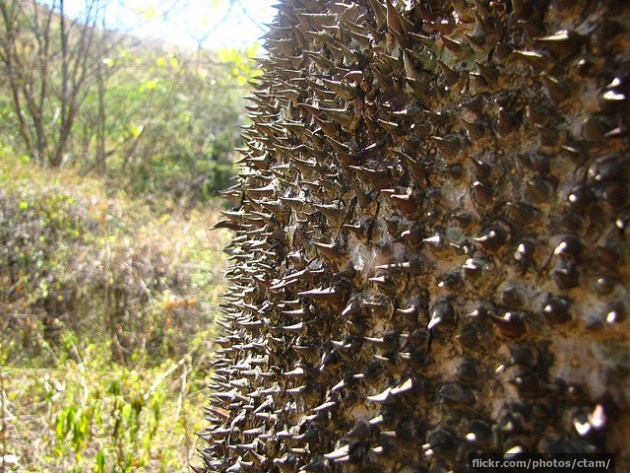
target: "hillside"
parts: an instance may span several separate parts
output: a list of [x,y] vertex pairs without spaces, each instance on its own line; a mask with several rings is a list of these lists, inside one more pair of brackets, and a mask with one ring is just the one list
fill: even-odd
[[199,407],[205,398],[218,296],[224,290],[223,274],[226,256],[222,251],[227,234],[206,232],[217,220],[217,209],[184,210],[167,201],[146,203],[107,188],[100,180],[82,177],[72,170],[44,170],[5,147],[0,151],[0,420],[0,471],[36,472],[131,471],[185,471],[198,446],[195,432],[201,429]]
[[13,0],[2,3],[0,22],[0,135],[4,143],[43,167],[56,168],[74,167],[83,175],[98,175],[110,185],[136,195],[162,194],[190,205],[213,198],[217,189],[227,187],[235,171],[233,150],[240,145],[239,127],[244,121],[242,96],[248,92],[247,81],[256,73],[248,56],[255,54],[255,48],[245,51],[227,49],[214,52],[203,49],[193,51],[182,48],[173,49],[165,43],[139,39],[128,33],[115,32],[101,27],[107,20],[106,12],[91,0],[84,0],[92,8],[72,21],[61,16],[58,3],[52,11],[33,1]]

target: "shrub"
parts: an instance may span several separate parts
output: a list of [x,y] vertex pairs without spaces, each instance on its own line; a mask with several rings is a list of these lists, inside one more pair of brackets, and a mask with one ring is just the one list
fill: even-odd
[[201,327],[210,327],[214,316],[210,309],[222,287],[221,265],[225,257],[219,250],[222,242],[206,238],[206,220],[211,223],[212,213],[195,210],[173,215],[168,213],[157,215],[147,205],[129,202],[123,197],[107,197],[103,188],[95,182],[80,185],[73,173],[44,171],[6,156],[2,160],[0,203],[0,315],[3,327],[14,335],[3,346],[9,360],[25,359],[48,350],[54,353],[62,345],[61,334],[66,330],[84,340],[110,339],[112,359],[125,363],[144,355],[157,364],[168,356],[178,356],[187,351],[189,342]]

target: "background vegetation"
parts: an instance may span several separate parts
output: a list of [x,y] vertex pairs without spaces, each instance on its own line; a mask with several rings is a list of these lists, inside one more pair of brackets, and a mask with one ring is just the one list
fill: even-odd
[[[84,8],[74,22],[64,16],[64,1],[50,1],[50,8],[29,0],[1,0],[0,5],[0,78],[3,84],[0,90],[0,134],[4,144],[26,155],[42,167],[52,168],[75,167],[82,175],[97,173],[107,179],[108,186],[139,195],[159,193],[180,199],[185,204],[206,200],[227,184],[234,171],[232,151],[239,143],[239,125],[242,119],[242,97],[247,93],[247,81],[254,73],[250,59],[257,52],[255,47],[243,51],[226,49],[217,52],[183,49],[163,42],[143,41],[127,33],[107,29],[107,6],[111,3],[100,0],[83,0]],[[139,11],[137,15],[153,16],[156,12]]]
[[224,287],[226,233],[207,231],[217,221],[221,204],[215,201],[217,190],[228,186],[235,169],[233,149],[238,146],[243,96],[254,71],[248,58],[256,49],[211,51],[151,46],[129,34],[107,29],[105,2],[85,0],[82,16],[71,20],[64,16],[64,1],[48,2],[48,7],[28,0],[0,0],[0,471],[76,472],[189,471],[188,463],[194,460],[209,377],[211,350],[218,299]]

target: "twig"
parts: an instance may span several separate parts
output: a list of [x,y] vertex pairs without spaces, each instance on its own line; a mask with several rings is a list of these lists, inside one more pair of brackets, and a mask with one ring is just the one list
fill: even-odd
[[0,343],[0,418],[1,416],[0,425],[0,432],[2,448],[2,462],[0,465],[0,472],[4,473],[6,469],[7,441],[7,432],[8,426],[6,416],[6,402],[5,383],[4,368],[3,347],[3,343]]
[[260,31],[264,33],[267,32],[267,28],[266,28],[261,24],[247,11],[246,7],[242,4],[240,0],[234,0],[239,6],[242,12]]
[[187,383],[188,365],[184,364],[183,372],[181,378],[181,387],[177,402],[176,412],[175,415],[175,419],[178,420],[181,412],[183,400],[185,398],[186,392]]
[[159,386],[163,381],[180,367],[186,363],[190,358],[190,354],[186,354],[183,358],[179,360],[176,364],[172,366],[161,375],[161,376],[156,379],[150,389],[144,394],[143,399],[145,403],[149,400],[150,396],[156,391]]

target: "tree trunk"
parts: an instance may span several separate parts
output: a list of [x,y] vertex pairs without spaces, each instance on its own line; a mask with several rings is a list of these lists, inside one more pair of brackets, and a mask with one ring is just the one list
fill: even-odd
[[270,56],[261,60],[265,70],[253,94],[252,125],[243,133],[248,146],[239,185],[225,193],[239,204],[219,226],[238,231],[228,250],[232,257],[217,360],[204,459],[206,472],[421,472],[468,471],[469,452],[615,452],[618,472],[630,468],[629,230],[628,86],[630,77],[627,47],[630,4],[620,1],[505,1],[281,0],[266,46]]

